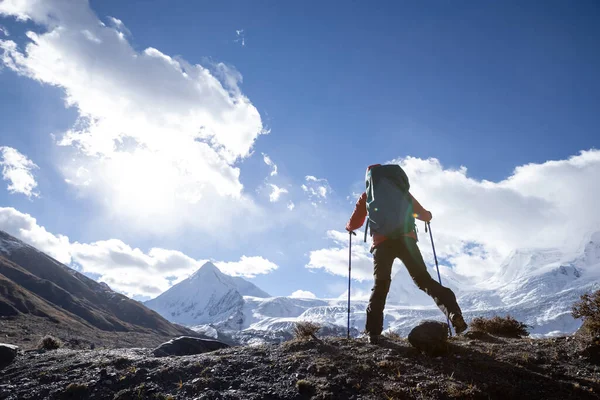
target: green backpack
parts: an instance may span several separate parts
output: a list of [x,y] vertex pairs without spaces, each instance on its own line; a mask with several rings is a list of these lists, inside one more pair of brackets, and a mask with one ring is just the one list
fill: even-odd
[[398,238],[415,230],[415,222],[412,198],[409,193],[410,186],[408,176],[398,164],[374,166],[366,171],[366,189],[367,201],[366,201],[368,216],[367,224],[370,224],[371,234],[375,233],[380,234],[388,238]]

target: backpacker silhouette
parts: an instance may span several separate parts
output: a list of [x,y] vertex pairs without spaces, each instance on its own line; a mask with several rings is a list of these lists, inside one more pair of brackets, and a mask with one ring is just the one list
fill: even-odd
[[376,164],[368,167],[365,176],[366,191],[359,198],[346,229],[351,233],[362,226],[367,218],[371,227],[370,232],[373,239],[372,249],[374,268],[374,283],[368,306],[365,330],[371,343],[377,343],[383,329],[383,313],[391,282],[392,267],[395,259],[399,258],[404,264],[416,285],[433,299],[436,304],[452,323],[457,334],[467,329],[467,325],[463,319],[461,310],[452,291],[431,277],[417,245],[415,218],[429,223],[433,216],[412,196],[408,177],[399,165],[384,165]]

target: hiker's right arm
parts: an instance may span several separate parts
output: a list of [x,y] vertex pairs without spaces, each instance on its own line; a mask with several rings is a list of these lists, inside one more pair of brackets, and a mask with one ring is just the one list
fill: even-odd
[[351,217],[348,223],[347,222],[346,230],[350,232],[355,230],[361,227],[364,223],[367,215],[366,200],[366,193],[363,193],[360,197],[356,203],[355,208]]
[[411,196],[413,200],[413,210],[416,215],[416,218],[422,221],[428,222],[432,220],[432,215],[430,211],[426,210],[411,194]]

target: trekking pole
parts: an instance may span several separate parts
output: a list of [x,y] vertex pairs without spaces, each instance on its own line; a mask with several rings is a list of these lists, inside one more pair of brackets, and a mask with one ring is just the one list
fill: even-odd
[[[430,237],[430,238],[432,245],[433,253],[437,271],[438,279],[440,285],[442,284],[441,279],[437,257],[434,242],[432,232],[430,225],[430,222],[426,222],[425,227],[425,232],[429,231]],[[449,317],[447,317],[448,331],[449,329],[449,336],[452,336],[452,332]]]
[[350,230],[349,235],[349,264],[348,287],[348,300],[347,323],[347,339],[350,339],[350,316],[351,296],[350,292],[351,290],[351,262],[352,254],[351,256],[352,244],[352,235],[356,236],[356,233]]

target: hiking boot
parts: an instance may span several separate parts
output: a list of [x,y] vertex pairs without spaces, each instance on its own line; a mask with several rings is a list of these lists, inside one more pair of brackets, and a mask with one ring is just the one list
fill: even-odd
[[461,314],[455,314],[452,318],[452,324],[457,335],[465,331],[468,327]]
[[380,335],[370,335],[368,338],[368,343],[371,344],[375,345],[379,344],[380,340]]

